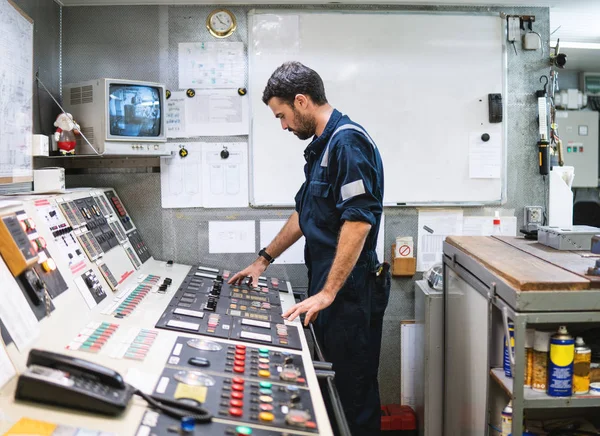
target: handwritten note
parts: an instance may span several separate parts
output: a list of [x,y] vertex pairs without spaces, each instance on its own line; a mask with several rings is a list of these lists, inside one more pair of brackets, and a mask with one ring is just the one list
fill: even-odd
[[177,91],[172,93],[171,97],[167,100],[166,125],[167,138],[181,138],[186,137],[185,108],[186,97],[184,92]]

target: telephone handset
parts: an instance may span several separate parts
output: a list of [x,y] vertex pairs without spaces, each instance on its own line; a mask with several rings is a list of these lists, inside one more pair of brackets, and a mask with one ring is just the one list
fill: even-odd
[[116,415],[125,410],[131,398],[135,392],[135,388],[126,384],[119,373],[103,366],[81,359],[37,349],[32,349],[29,354],[26,371],[19,376],[15,397],[17,399],[28,400],[110,415]]
[[179,418],[190,415],[197,422],[211,422],[212,416],[206,410],[198,406],[148,395],[127,384],[118,372],[95,363],[82,359],[38,349],[32,349],[29,354],[26,371],[19,376],[15,398],[110,415],[117,415],[124,411],[133,395],[139,395],[153,407],[172,417]]

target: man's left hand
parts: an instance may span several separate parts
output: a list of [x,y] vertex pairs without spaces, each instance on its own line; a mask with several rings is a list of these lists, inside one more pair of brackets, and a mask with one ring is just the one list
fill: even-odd
[[304,324],[304,326],[308,326],[309,323],[317,318],[318,312],[330,306],[334,300],[335,296],[334,294],[324,291],[320,291],[320,292],[293,306],[283,314],[283,318],[292,321],[302,313],[306,313]]

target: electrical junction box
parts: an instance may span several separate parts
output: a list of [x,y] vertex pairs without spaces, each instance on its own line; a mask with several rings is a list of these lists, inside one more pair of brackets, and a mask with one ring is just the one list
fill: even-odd
[[539,243],[561,251],[590,251],[592,244],[592,238],[596,235],[600,234],[600,228],[582,225],[575,225],[570,228],[565,228],[546,226],[538,227],[538,241]]
[[556,122],[558,126],[558,132],[562,141],[563,149],[564,165],[574,167],[575,174],[572,186],[573,188],[586,187],[598,187],[599,169],[599,113],[595,111],[580,110],[582,111],[556,111]]

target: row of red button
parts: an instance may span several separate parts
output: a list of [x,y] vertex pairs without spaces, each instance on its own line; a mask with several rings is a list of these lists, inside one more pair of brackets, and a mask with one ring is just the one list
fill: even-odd
[[233,371],[237,373],[244,373],[245,369],[246,349],[245,345],[236,345],[235,349],[234,364]]
[[[234,377],[232,378],[230,407],[229,412],[231,416],[240,417],[243,415],[244,379],[240,377]],[[246,347],[243,345],[236,345],[235,349],[234,364],[234,371],[238,373],[243,373],[245,369]]]
[[126,213],[120,201],[117,197],[112,197],[111,199],[118,212],[120,216],[125,216],[126,214]]

